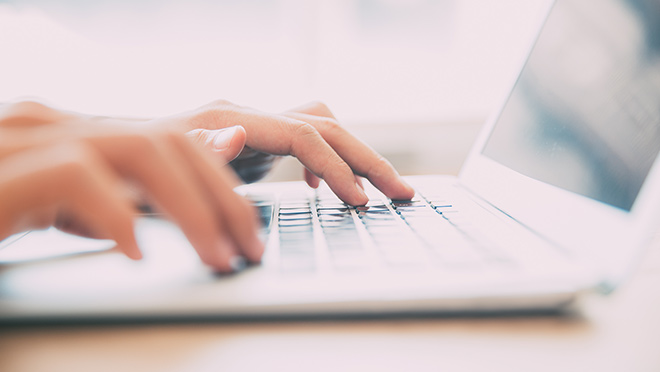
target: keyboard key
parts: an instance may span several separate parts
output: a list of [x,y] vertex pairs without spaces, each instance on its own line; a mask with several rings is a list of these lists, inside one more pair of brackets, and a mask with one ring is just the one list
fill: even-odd
[[329,233],[333,231],[340,230],[338,231],[347,230],[355,230],[355,227],[352,221],[323,221],[325,222],[321,222],[321,226],[324,232],[328,232]]
[[409,216],[428,214],[438,214],[435,210],[430,207],[426,206],[421,206],[419,207],[407,207],[397,208],[397,213],[404,217]]
[[328,215],[350,215],[350,213],[347,208],[326,208],[328,209],[319,208],[318,210],[317,208],[317,213],[319,216]]
[[387,236],[397,232],[395,231],[401,228],[398,221],[394,220],[363,220],[365,227],[370,234],[383,234]]
[[336,270],[343,271],[360,271],[373,265],[373,263],[370,258],[366,255],[360,252],[359,253],[353,252],[341,252],[331,254],[330,257],[333,266]]
[[279,215],[279,224],[282,225],[285,223],[293,221],[310,221],[311,224],[312,216],[311,212],[304,214]]
[[309,219],[304,219],[284,220],[280,220],[279,222],[279,226],[282,227],[303,226],[307,226],[312,224],[312,222],[311,218]]
[[280,245],[280,256],[294,255],[301,256],[299,255],[311,256],[315,255],[314,246],[307,244],[300,244],[281,242]]
[[284,232],[280,231],[280,242],[308,242],[313,245],[314,239],[313,231],[310,229],[306,231],[300,231]]
[[325,215],[320,215],[318,219],[322,222],[343,222],[348,221],[352,222],[352,216],[349,214],[342,214],[338,215],[329,214]]
[[360,211],[373,210],[377,210],[381,209],[388,210],[388,206],[385,204],[381,202],[376,202],[374,203],[370,202],[365,205],[356,207],[356,210]]
[[358,212],[357,214],[359,218],[376,219],[397,219],[399,218],[397,214],[392,212],[388,210],[383,210],[381,211],[370,211]]
[[452,204],[452,203],[446,200],[442,199],[443,200],[429,200],[429,203],[435,208],[446,208],[454,206]]
[[317,202],[316,206],[318,211],[319,210],[324,209],[329,209],[342,210],[346,211],[351,208],[349,207],[345,204],[340,202]]
[[287,203],[281,202],[279,207],[280,211],[285,210],[301,209],[305,209],[310,210],[310,206],[309,202],[297,202]]
[[313,225],[311,224],[302,224],[304,225],[283,226],[279,226],[279,231],[281,235],[284,235],[292,233],[296,233],[305,232],[311,234],[313,230]]
[[325,233],[326,242],[330,245],[335,244],[348,244],[359,243],[359,237],[356,230],[326,230]]
[[285,209],[280,208],[279,213],[278,213],[280,216],[285,215],[308,214],[311,214],[311,210],[308,206],[307,208],[283,208]]
[[359,240],[355,239],[341,241],[327,241],[327,247],[331,253],[339,251],[361,251],[364,249],[362,245]]
[[279,267],[281,272],[286,273],[310,273],[315,272],[316,268],[316,261],[314,257],[306,257],[286,256],[284,257],[280,257]]
[[271,224],[273,215],[273,204],[261,204],[259,205],[255,205],[257,209],[257,213],[262,225],[262,227],[266,232],[270,231]]
[[249,193],[245,195],[245,198],[254,204],[262,203],[262,202],[270,204],[274,204],[276,198],[275,194],[269,193]]
[[455,212],[457,211],[455,207],[453,206],[436,206],[435,209],[438,213],[448,213]]
[[357,207],[356,209],[358,213],[358,214],[362,215],[369,214],[392,214],[392,213],[388,208],[384,207]]
[[457,233],[456,235],[443,234],[445,235],[443,237],[429,243],[433,250],[438,256],[441,262],[448,265],[458,265],[477,264],[484,261],[484,257],[476,251],[472,243]]
[[410,249],[406,250],[384,250],[381,252],[386,263],[392,266],[410,266],[417,267],[423,264],[428,261],[428,257],[423,251],[415,249]]
[[410,207],[423,206],[427,206],[427,203],[423,201],[405,201],[393,200],[392,203],[393,207],[397,208],[402,207]]

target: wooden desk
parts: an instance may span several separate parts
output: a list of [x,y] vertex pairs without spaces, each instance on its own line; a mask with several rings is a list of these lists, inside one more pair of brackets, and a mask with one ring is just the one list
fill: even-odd
[[411,319],[360,321],[165,325],[0,329],[0,372],[79,371],[195,371],[440,371],[660,371],[660,243],[648,252],[645,262],[628,283],[609,297],[592,296],[582,301],[580,315],[573,317],[560,317]]

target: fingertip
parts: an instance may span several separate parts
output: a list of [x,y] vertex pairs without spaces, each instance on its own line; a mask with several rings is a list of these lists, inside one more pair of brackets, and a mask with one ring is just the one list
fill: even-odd
[[309,187],[316,189],[319,187],[320,183],[320,178],[315,175],[310,171],[306,169],[305,168],[304,175],[305,180]]
[[119,249],[129,258],[136,261],[140,260],[144,257],[138,246],[136,241],[132,241],[126,242],[118,244]]
[[403,179],[404,178],[399,177],[399,183],[401,184],[401,188],[400,193],[401,191],[401,196],[405,197],[405,199],[410,199],[414,197],[415,193],[415,189]]
[[244,257],[236,255],[229,258],[229,268],[230,266],[232,272],[237,272],[241,271],[247,267],[247,263]]
[[260,240],[256,234],[252,238],[250,243],[248,244],[249,246],[244,251],[246,258],[252,263],[256,263],[260,262],[263,255],[265,251],[265,247],[264,243]]
[[396,175],[396,177],[387,182],[381,180],[377,183],[374,182],[374,186],[380,190],[384,195],[391,199],[396,200],[409,200],[413,198],[416,192],[413,187],[408,184],[402,177]]
[[143,259],[143,255],[142,255],[141,251],[137,250],[136,251],[132,251],[130,255],[128,256],[133,260],[138,261]]
[[356,188],[358,191],[357,195],[358,194],[356,202],[352,205],[358,206],[365,205],[368,203],[369,199],[364,190],[360,187],[356,187]]
[[350,197],[343,197],[338,194],[339,197],[346,203],[353,206],[362,206],[367,204],[369,200],[368,196],[367,196],[365,191],[356,183],[354,189]]
[[[242,269],[245,265],[245,261],[241,256],[237,254],[237,250],[234,244],[226,237],[222,237],[211,247],[210,251],[200,252],[200,256],[203,262],[211,267],[219,273],[228,274],[236,272]],[[243,263],[239,262],[242,258]]]

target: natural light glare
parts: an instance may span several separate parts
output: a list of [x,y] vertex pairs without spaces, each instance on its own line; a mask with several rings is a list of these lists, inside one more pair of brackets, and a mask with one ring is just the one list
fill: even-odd
[[273,1],[240,2],[170,1],[160,3],[98,2],[81,6],[71,2],[11,1],[0,6],[0,46],[3,51],[0,100],[10,100],[23,96],[34,96],[68,108],[92,112],[134,115],[159,115],[192,108],[210,100],[220,98],[275,111],[313,99],[323,99],[346,121],[359,124],[381,121],[403,123],[482,117],[491,109],[513,74],[538,22],[538,13],[544,1],[508,0],[494,3],[479,1],[416,1],[412,2],[363,0],[325,1]]

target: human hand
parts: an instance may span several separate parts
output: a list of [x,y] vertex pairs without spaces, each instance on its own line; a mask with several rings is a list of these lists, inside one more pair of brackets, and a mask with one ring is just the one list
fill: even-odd
[[212,130],[202,129],[194,129],[185,134],[196,143],[210,150],[215,155],[216,161],[223,165],[228,163],[245,183],[249,183],[257,181],[265,176],[272,168],[279,157],[269,154],[254,150],[246,146],[246,133],[244,128],[240,126],[234,126],[226,128]]
[[[157,124],[197,131],[200,137],[212,134],[214,130],[240,125],[245,136],[235,143],[245,142],[246,149],[237,155],[235,162],[240,160],[242,156],[256,156],[256,162],[264,171],[274,159],[273,155],[292,155],[298,158],[305,167],[305,180],[312,187],[317,187],[320,179],[324,179],[330,188],[344,201],[353,205],[364,205],[368,200],[361,186],[359,177],[365,177],[387,196],[393,199],[410,199],[414,194],[414,190],[402,180],[389,162],[364,143],[350,134],[347,130],[340,126],[329,109],[321,103],[312,103],[278,114],[271,114],[232,104],[226,101],[217,101],[194,110],[170,117],[155,120]],[[229,161],[231,157],[222,155],[220,161]],[[200,138],[199,142],[209,143]],[[242,132],[239,128],[236,133]]]
[[223,272],[233,271],[244,256],[251,261],[259,261],[263,251],[263,245],[257,237],[257,217],[248,203],[232,191],[238,183],[233,174],[213,163],[208,156],[181,133],[150,126],[133,126],[122,122],[91,126],[70,117],[65,120],[48,121],[49,125],[20,126],[4,125],[0,116],[0,238],[28,229],[57,225],[65,230],[81,232],[99,238],[109,238],[115,240],[119,249],[131,258],[138,259],[141,255],[134,236],[133,223],[135,216],[133,201],[126,194],[127,186],[136,186],[180,226],[204,262]]

